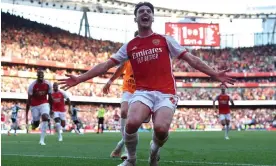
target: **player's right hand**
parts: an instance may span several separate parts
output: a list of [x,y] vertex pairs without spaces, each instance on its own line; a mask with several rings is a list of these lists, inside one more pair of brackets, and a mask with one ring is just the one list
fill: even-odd
[[110,83],[109,81],[108,84],[107,82],[103,88],[103,93],[106,94],[107,94],[111,91],[109,89],[111,84]]
[[70,78],[63,79],[59,79],[58,82],[59,85],[63,85],[61,87],[61,89],[67,90],[72,87],[75,86],[80,83],[80,81],[77,76],[72,75],[68,74],[65,75]]

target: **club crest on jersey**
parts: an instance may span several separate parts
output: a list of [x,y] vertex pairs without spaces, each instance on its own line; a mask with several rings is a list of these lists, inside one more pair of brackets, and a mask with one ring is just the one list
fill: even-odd
[[172,102],[171,103],[175,105],[176,104],[176,100],[172,97],[171,97],[168,99]]
[[157,46],[158,45],[160,44],[160,40],[158,39],[154,39],[153,38],[152,43]]

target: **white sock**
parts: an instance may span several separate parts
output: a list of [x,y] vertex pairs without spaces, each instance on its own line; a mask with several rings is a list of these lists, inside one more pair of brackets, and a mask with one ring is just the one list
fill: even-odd
[[121,152],[124,145],[124,140],[122,139],[117,143],[116,150],[116,151]]
[[228,137],[229,127],[230,126],[225,125],[225,137]]
[[135,160],[136,158],[136,149],[138,142],[138,136],[137,132],[132,134],[129,134],[125,132],[124,135],[124,139],[128,154],[128,160]]
[[61,137],[61,124],[60,123],[56,123],[56,129],[58,133],[58,136]]
[[128,154],[128,151],[126,147],[125,148],[125,154]]
[[48,121],[42,121],[41,126],[41,134],[40,141],[43,142],[44,142],[45,136],[46,136],[46,132],[48,127]]
[[168,139],[168,135],[164,140],[159,140],[156,136],[154,132],[153,135],[153,142],[151,146],[151,155],[155,156],[159,150],[164,144]]
[[121,125],[121,131],[122,135],[124,135],[126,122],[126,119],[122,118],[121,119],[120,121]]

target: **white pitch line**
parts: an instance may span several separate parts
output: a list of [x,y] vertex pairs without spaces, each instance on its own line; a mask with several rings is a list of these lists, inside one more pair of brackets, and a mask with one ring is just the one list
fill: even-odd
[[30,142],[34,142],[32,141],[3,141],[1,142],[6,144],[7,143],[19,143]]
[[[236,163],[218,162],[208,162],[194,161],[176,160],[160,160],[160,162],[167,163],[184,163],[188,164],[205,165],[213,165],[230,166],[276,166],[276,165],[268,165],[250,164]],[[109,158],[93,157],[89,157],[71,156],[58,156],[40,155],[22,154],[7,154],[3,153],[0,155],[5,156],[14,156],[31,157],[48,158],[65,158],[82,159],[99,160],[113,160],[115,159]],[[143,159],[138,159],[136,160],[146,162],[149,160]]]

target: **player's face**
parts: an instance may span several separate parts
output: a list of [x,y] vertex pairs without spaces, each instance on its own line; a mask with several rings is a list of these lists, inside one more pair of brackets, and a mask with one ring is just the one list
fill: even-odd
[[221,89],[222,94],[225,94],[225,89]]
[[135,20],[137,23],[139,28],[146,29],[152,28],[151,27],[152,23],[154,19],[153,16],[152,10],[147,6],[141,6],[137,11]]
[[53,86],[54,91],[58,91],[58,84],[54,83]]
[[41,81],[44,79],[44,75],[43,71],[38,71],[37,74],[37,79]]

